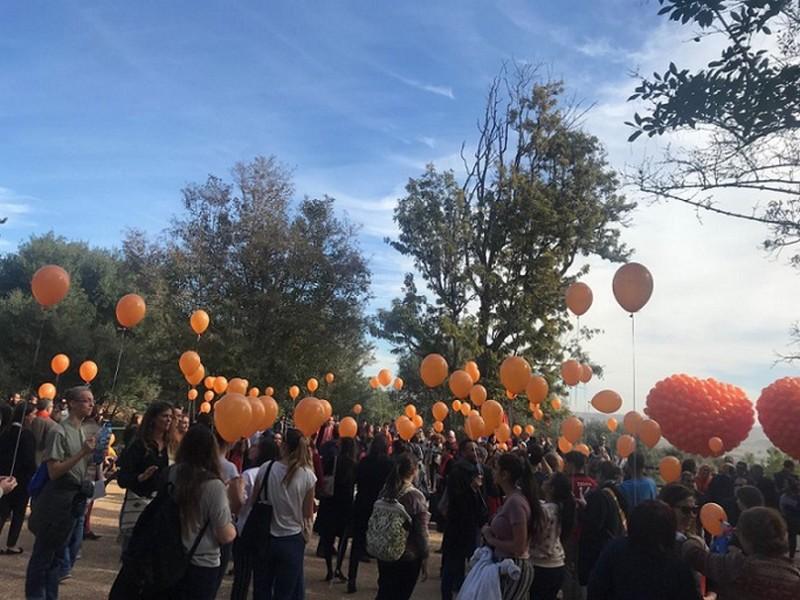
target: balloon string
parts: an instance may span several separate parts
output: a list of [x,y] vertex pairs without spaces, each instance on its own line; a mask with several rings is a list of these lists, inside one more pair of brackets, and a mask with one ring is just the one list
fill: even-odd
[[636,359],[635,336],[635,317],[633,313],[630,314],[631,322],[632,367],[632,383],[633,387],[632,391],[633,405],[633,409],[636,410]]
[[121,361],[123,354],[125,341],[127,332],[127,328],[124,328],[123,330],[121,343],[112,383],[111,389],[110,393],[112,401],[119,372],[120,371]]

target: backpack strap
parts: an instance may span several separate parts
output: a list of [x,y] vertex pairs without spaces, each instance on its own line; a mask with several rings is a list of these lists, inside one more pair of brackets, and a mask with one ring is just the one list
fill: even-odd
[[210,523],[210,520],[207,520],[197,535],[187,555],[187,561],[190,562],[194,555],[208,527]]
[[268,492],[268,487],[270,474],[273,467],[276,461],[272,460],[267,467],[265,474],[261,482],[258,494],[254,497],[258,497],[258,502],[263,502],[269,505]]

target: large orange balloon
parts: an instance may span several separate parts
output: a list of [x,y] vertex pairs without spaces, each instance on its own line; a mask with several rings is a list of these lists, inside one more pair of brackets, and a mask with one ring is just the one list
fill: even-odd
[[503,412],[502,406],[494,400],[487,400],[481,407],[481,415],[486,424],[489,429],[494,430],[498,428],[502,422]]
[[207,390],[204,394],[204,401],[206,402],[210,402],[214,399],[214,394],[213,390]]
[[402,389],[404,385],[404,381],[402,378],[396,377],[393,384],[394,389],[398,391],[402,390]]
[[356,436],[358,427],[356,421],[351,417],[347,416],[342,419],[339,424],[339,436],[342,438],[353,438]]
[[294,400],[299,396],[300,390],[298,386],[294,385],[289,388],[289,394],[292,400]]
[[564,361],[561,366],[561,373],[564,383],[569,386],[574,386],[579,383],[582,372],[580,363],[573,359]]
[[335,377],[334,373],[330,372],[328,372],[325,376],[325,380],[328,384],[332,384],[334,382],[335,378]]
[[614,418],[609,418],[606,423],[609,430],[609,431],[614,432],[617,430],[618,424],[617,420]]
[[449,368],[446,360],[441,355],[433,353],[426,356],[422,361],[420,365],[420,376],[427,387],[436,387],[442,384],[447,379]]
[[415,424],[405,415],[402,415],[395,420],[395,425],[399,435],[404,441],[410,441],[418,429]]
[[195,310],[190,317],[190,325],[193,331],[198,335],[202,335],[208,327],[210,322],[210,318],[208,314],[205,310]]
[[587,383],[592,380],[593,372],[591,366],[585,363],[581,363],[581,374],[580,379],[581,383]]
[[265,408],[265,415],[263,423],[263,429],[268,429],[272,427],[278,417],[279,409],[277,402],[270,396],[265,395],[260,397],[259,400]]
[[294,411],[294,421],[296,426],[304,435],[309,437],[319,430],[327,419],[325,406],[316,397],[305,397],[296,404]]
[[[800,394],[800,377],[784,377],[775,381],[761,391],[757,404],[758,418],[768,439],[778,448],[796,459],[800,459]],[[792,419],[786,416],[792,414]]]
[[449,411],[448,407],[444,402],[438,401],[432,407],[432,413],[434,417],[437,421],[442,421],[446,418]]
[[212,390],[214,386],[215,378],[212,376],[206,376],[203,381],[204,387],[208,390]]
[[529,380],[526,386],[525,392],[528,398],[529,402],[536,404],[543,402],[546,398],[549,390],[548,384],[545,378],[537,375],[532,375]]
[[592,305],[593,299],[593,294],[590,288],[587,284],[580,282],[575,282],[568,287],[565,296],[566,305],[576,316],[580,316],[586,313]]
[[468,396],[472,387],[474,385],[471,377],[466,371],[458,370],[452,373],[449,378],[448,383],[449,388],[455,397],[462,400]]
[[722,453],[724,446],[723,442],[720,438],[715,436],[710,438],[708,442],[708,446],[711,451],[714,455],[718,455]]
[[120,299],[116,306],[116,316],[119,324],[126,328],[131,328],[135,326],[144,319],[146,311],[146,305],[144,299],[140,296],[136,294],[127,294]]
[[252,416],[252,410],[250,404],[244,395],[236,393],[228,393],[215,403],[214,410],[214,420],[215,428],[223,439],[229,442],[233,442],[246,436],[251,426]]
[[201,363],[194,372],[190,374],[185,377],[187,382],[191,385],[195,386],[201,383],[205,375],[205,368]]
[[622,399],[619,394],[612,390],[603,390],[599,392],[592,398],[591,403],[594,408],[603,413],[612,414],[618,411],[622,405]]
[[362,405],[357,403],[353,406],[352,411],[352,412],[357,415],[361,414],[361,413],[363,409]]
[[582,443],[578,443],[573,446],[573,450],[579,452],[588,458],[589,457],[591,452],[589,447],[586,444]]
[[198,395],[198,391],[195,388],[188,390],[187,394],[187,398],[189,401],[193,401],[197,399]]
[[502,385],[513,394],[518,394],[524,392],[531,376],[531,368],[528,362],[522,356],[509,356],[501,363],[500,370],[500,377]]
[[378,374],[378,380],[381,386],[387,387],[392,382],[393,378],[392,372],[388,369],[381,369]]
[[654,448],[661,438],[661,429],[659,424],[655,420],[649,419],[645,419],[639,424],[638,433],[639,437],[648,448]]
[[372,389],[377,389],[380,385],[380,383],[377,377],[373,377],[369,379],[369,384]]
[[413,419],[415,415],[416,417],[417,412],[416,407],[412,404],[410,404],[405,407],[404,412],[406,416],[410,419]]
[[635,435],[638,434],[639,428],[644,418],[636,411],[632,410],[625,414],[623,420],[623,426],[626,432],[631,435]]
[[565,454],[571,451],[574,445],[568,440],[562,436],[558,440],[558,447],[562,454]]
[[495,429],[495,437],[498,442],[504,443],[510,440],[511,436],[511,431],[509,427],[506,423],[502,423]]
[[247,400],[250,406],[252,414],[248,437],[259,431],[263,431],[266,427],[267,415],[265,406],[258,397],[248,396]]
[[227,389],[228,393],[232,393],[245,395],[247,393],[248,383],[245,379],[240,378],[236,377],[229,380]]
[[212,409],[210,402],[206,401],[201,403],[199,408],[199,412],[202,413],[206,414],[211,412],[211,407]]
[[724,529],[724,525],[728,520],[726,512],[719,504],[710,502],[703,505],[700,511],[700,519],[703,526],[712,536],[718,536],[722,534]]
[[195,372],[200,365],[201,361],[199,354],[193,351],[186,351],[179,357],[179,366],[181,371],[185,376]]
[[322,399],[318,400],[322,403],[324,410],[326,418],[326,420],[331,418],[332,414],[332,406],[328,400],[324,399]]
[[662,478],[666,484],[678,481],[681,475],[681,463],[675,456],[665,456],[659,463],[659,471]]
[[34,297],[39,304],[44,307],[50,307],[60,302],[68,293],[70,286],[70,276],[64,269],[56,265],[46,265],[37,270],[34,274],[31,283],[32,292]]
[[38,389],[38,394],[39,398],[53,400],[56,394],[56,390],[55,386],[51,383],[42,383]]
[[63,374],[69,367],[70,361],[67,355],[63,354],[57,354],[52,358],[51,363],[51,370],[57,375]]
[[469,397],[473,404],[479,407],[486,401],[487,397],[487,391],[484,386],[479,384],[474,384],[470,389],[469,393]]
[[317,379],[315,378],[310,378],[307,382],[306,387],[308,391],[312,393],[316,391],[319,387],[319,383]]
[[98,372],[98,368],[96,364],[92,361],[84,361],[79,368],[79,374],[82,380],[87,384],[94,380]]
[[477,383],[480,378],[480,372],[477,363],[474,361],[467,361],[462,369],[469,374],[472,380],[473,384]]
[[617,441],[616,446],[617,454],[623,458],[627,458],[629,456],[634,452],[636,447],[636,443],[634,437],[631,435],[624,434],[619,437]]
[[614,276],[612,286],[614,296],[621,307],[630,313],[635,313],[645,306],[651,296],[653,289],[653,277],[646,267],[638,263],[629,263],[619,268]]
[[218,394],[224,393],[227,389],[228,385],[228,381],[225,377],[221,376],[215,376],[214,381],[213,390]]
[[486,427],[484,420],[480,415],[470,415],[465,422],[465,432],[470,439],[475,440],[482,436]]
[[584,429],[583,423],[578,417],[571,416],[563,421],[561,427],[561,436],[574,444],[582,437]]

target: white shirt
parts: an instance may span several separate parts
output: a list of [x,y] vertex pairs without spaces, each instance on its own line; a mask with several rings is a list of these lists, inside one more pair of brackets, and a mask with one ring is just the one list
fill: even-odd
[[[288,470],[287,466],[280,462],[276,462],[270,473],[268,485],[268,499],[273,508],[273,516],[270,531],[271,535],[277,537],[285,537],[300,534],[303,529],[303,506],[307,493],[314,488],[317,479],[312,469],[307,467],[296,470],[290,481],[285,484],[283,480]],[[262,466],[265,473],[269,462]]]
[[245,502],[237,516],[236,524],[238,533],[240,536],[252,507],[251,500],[251,494],[258,492],[253,490],[260,467],[254,467],[244,471],[241,476],[244,481],[244,496]]

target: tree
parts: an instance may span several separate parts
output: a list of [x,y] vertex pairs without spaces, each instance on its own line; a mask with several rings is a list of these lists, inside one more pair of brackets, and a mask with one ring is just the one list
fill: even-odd
[[[659,0],[661,14],[673,20],[699,28],[695,41],[700,42],[708,36],[725,36],[727,43],[720,56],[695,73],[672,62],[663,73],[653,73],[652,78],[642,77],[630,100],[644,101],[646,110],[627,123],[633,130],[629,142],[644,134],[653,137],[667,133],[697,130],[703,135],[690,138],[700,142],[690,149],[669,146],[660,160],[646,162],[629,177],[642,191],[658,199],[677,201],[705,211],[761,223],[768,226],[771,235],[762,244],[767,251],[777,252],[800,244],[800,76],[800,7],[789,0]],[[746,190],[749,207],[743,206],[733,190]],[[793,266],[800,267],[800,253],[794,252],[790,259]]]
[[401,254],[412,257],[427,290],[419,292],[414,275],[406,274],[402,297],[395,299],[389,309],[379,311],[372,331],[390,342],[399,360],[401,374],[409,385],[405,394],[427,405],[435,394],[423,390],[417,368],[420,359],[429,352],[441,352],[455,369],[469,359],[476,359],[492,392],[497,393],[496,379],[499,362],[508,354],[523,354],[538,368],[550,374],[566,355],[581,355],[577,344],[563,342],[571,327],[562,299],[565,287],[589,268],[576,262],[580,256],[596,255],[612,261],[624,261],[631,252],[619,239],[619,229],[633,205],[619,195],[617,176],[608,167],[599,141],[579,128],[579,107],[564,101],[561,82],[536,82],[537,69],[521,68],[511,75],[504,70],[490,87],[474,153],[469,159],[462,150],[467,175],[459,182],[452,171],[440,172],[431,164],[421,176],[410,180],[393,216],[401,231],[397,239],[386,241]]

